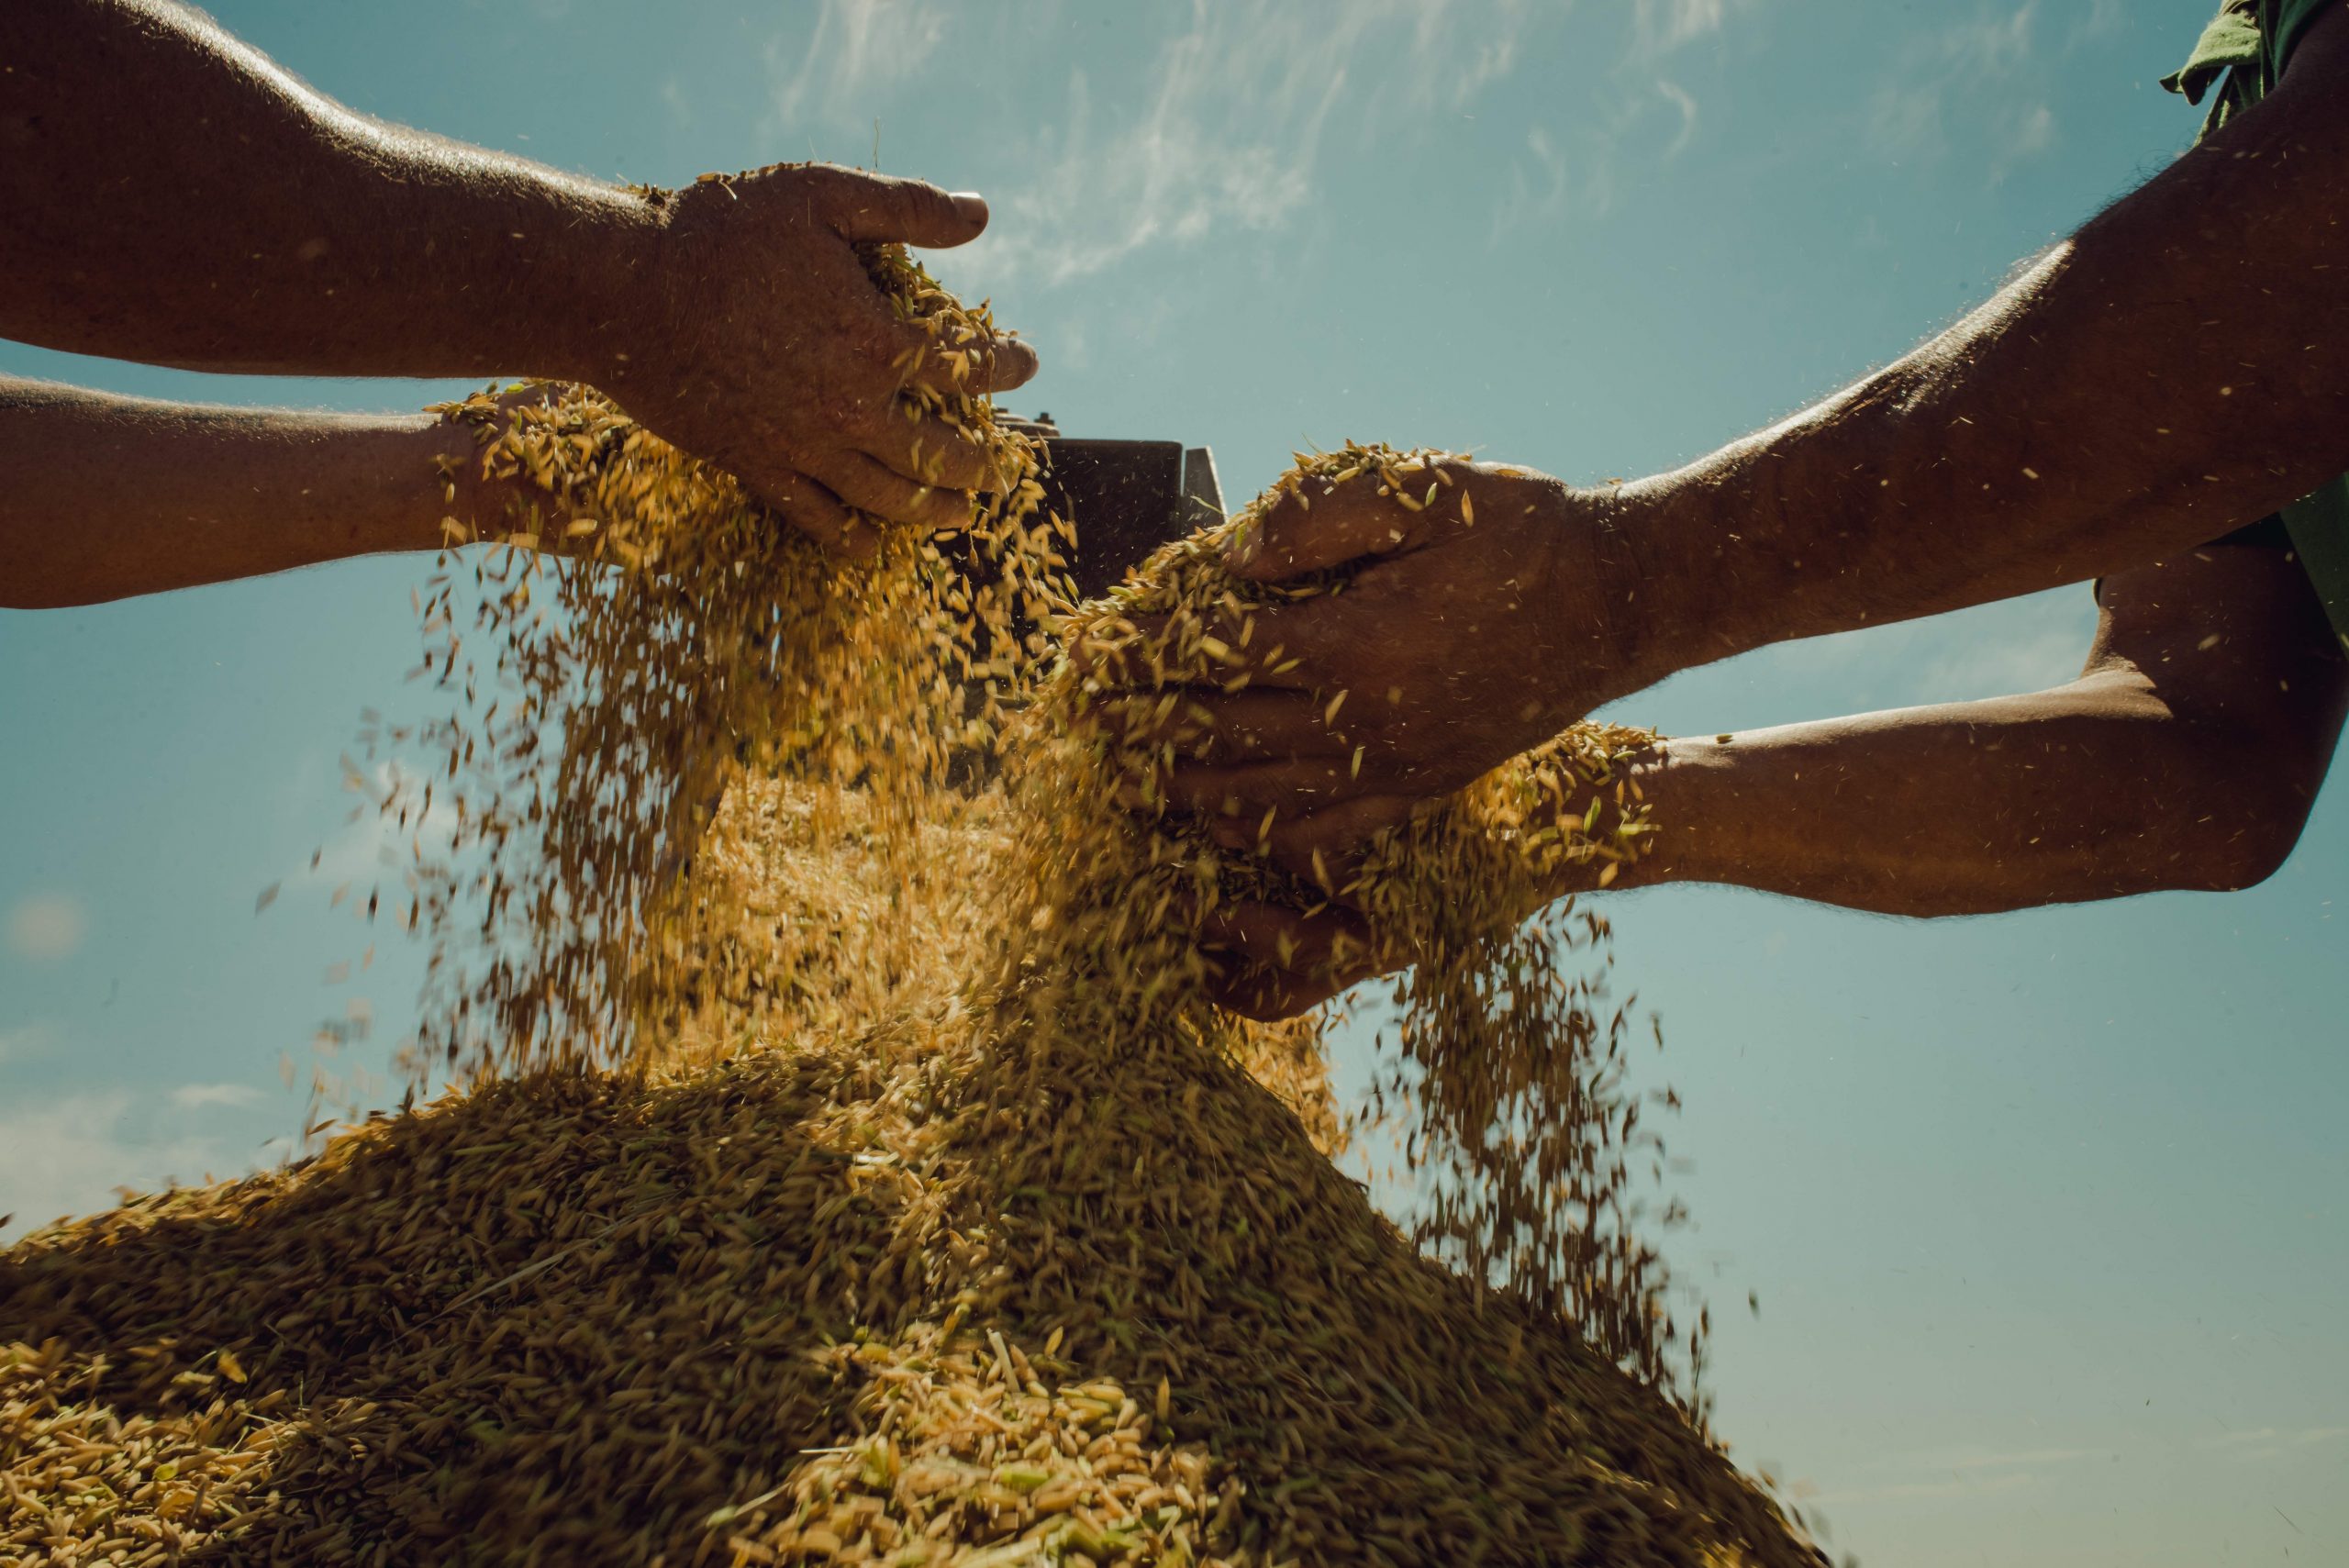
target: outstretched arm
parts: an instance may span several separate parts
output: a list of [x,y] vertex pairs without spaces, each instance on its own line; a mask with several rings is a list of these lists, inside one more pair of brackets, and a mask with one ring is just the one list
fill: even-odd
[[[2267,543],[2216,543],[2105,582],[2098,637],[2079,679],[2040,693],[1870,714],[1710,739],[1666,740],[1631,772],[1658,824],[1650,856],[1620,869],[1615,888],[1680,881],[1736,884],[1885,914],[1928,916],[1981,913],[2173,889],[2234,889],[2263,880],[2288,855],[2325,775],[2349,706],[2349,665],[2305,576],[2279,537]],[[1309,921],[1261,907],[1242,913],[1219,934],[1231,951],[1228,1001],[1260,1017],[1300,1011],[1362,974],[1315,973],[1335,933],[1362,928],[1344,912]],[[1356,806],[1274,830],[1275,851],[1303,875],[1317,847],[1333,862],[1359,841]],[[1578,869],[1551,893],[1585,891],[1591,873]]]
[[1628,884],[1677,881],[1729,883],[1890,915],[1930,916],[1989,912],[2166,890],[2232,890],[2264,880],[2289,853],[2327,772],[2349,699],[2349,670],[2304,575],[2283,548],[2219,545],[2107,581],[2099,638],[2079,679],[2042,693],[1879,713],[1713,739],[1671,741],[1642,777],[1665,827],[1648,862],[1625,868]]
[[223,408],[118,397],[0,376],[0,608],[32,609],[87,604],[304,566],[351,555],[437,548],[448,541],[442,519],[452,517],[467,539],[509,528],[507,486],[483,479],[473,430],[429,416],[357,416]]
[[2335,5],[2312,23],[2276,91],[2055,247],[1966,320],[1842,395],[1681,472],[1624,489],[1620,558],[1651,605],[1623,623],[1654,641],[1647,659],[1671,671],[1779,640],[1914,617],[2019,595],[2162,560],[2287,504],[2349,468],[2349,276],[2337,244],[2349,213],[2349,17]]
[[[819,166],[775,169],[663,195],[600,183],[369,119],[325,97],[193,11],[166,0],[11,0],[0,12],[0,336],[72,351],[215,371],[465,377],[526,373],[594,384],[677,445],[734,470],[799,525],[829,539],[848,537],[847,506],[889,519],[945,528],[968,519],[967,493],[989,479],[975,447],[900,416],[895,396],[907,376],[951,377],[916,331],[895,319],[851,249],[859,239],[955,246],[981,232],[985,204],[919,183]],[[1026,347],[1000,339],[977,345],[972,390],[1017,385],[1035,368]]]
[[1687,668],[1769,643],[1941,612],[2168,560],[2298,497],[2349,466],[2349,7],[2334,6],[2312,22],[2277,90],[2053,250],[1968,319],[1836,397],[1679,472],[1607,490],[1577,490],[1536,474],[1454,461],[1397,475],[1312,481],[1272,507],[1231,564],[1260,581],[1351,565],[1347,592],[1257,609],[1244,691],[1197,693],[1218,735],[1193,794],[1292,815],[1341,799],[1445,794],[1599,706]]

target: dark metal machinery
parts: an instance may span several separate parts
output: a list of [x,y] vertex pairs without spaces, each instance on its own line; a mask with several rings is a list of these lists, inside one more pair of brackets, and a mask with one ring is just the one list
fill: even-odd
[[1005,423],[1043,441],[1046,505],[1074,526],[1076,544],[1072,573],[1082,598],[1098,597],[1163,544],[1224,519],[1223,502],[1211,450],[1174,441],[1074,439],[1062,436],[1047,413],[1032,420],[1007,419]]

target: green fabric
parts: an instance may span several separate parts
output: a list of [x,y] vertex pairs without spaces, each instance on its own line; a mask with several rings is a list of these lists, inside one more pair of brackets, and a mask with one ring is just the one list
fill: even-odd
[[[2225,0],[2219,14],[2205,29],[2185,65],[2162,83],[2198,106],[2215,83],[2221,84],[2205,122],[2204,136],[2256,102],[2274,87],[2308,24],[2331,0]],[[2343,475],[2282,509],[2282,521],[2343,644],[2349,650],[2349,475]]]
[[2343,475],[2283,509],[2282,517],[2302,564],[2314,584],[2344,649],[2349,649],[2349,475]]
[[2256,13],[2258,0],[2228,0],[2220,13],[2207,27],[2184,66],[2161,83],[2168,90],[2185,95],[2189,104],[2199,105],[2212,82],[2234,67],[2249,64],[2260,58],[2261,31]]
[[2276,39],[2277,68],[2279,72],[2304,29],[2330,0],[2277,0],[2273,29]]

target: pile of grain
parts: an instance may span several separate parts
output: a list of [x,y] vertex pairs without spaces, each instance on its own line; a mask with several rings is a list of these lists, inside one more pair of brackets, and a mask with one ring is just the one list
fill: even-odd
[[[410,918],[437,942],[435,1062],[505,1069],[403,1116],[371,1118],[293,1171],[148,1198],[21,1242],[0,1269],[0,1553],[79,1562],[1206,1562],[1816,1564],[1817,1555],[1703,1434],[1675,1368],[1661,1273],[1624,1210],[1631,1115],[1612,1073],[1622,1026],[1517,917],[1555,858],[1628,852],[1640,813],[1585,807],[1621,737],[1586,730],[1433,811],[1375,856],[1360,896],[1422,962],[1402,999],[1407,1086],[1435,1200],[1419,1246],[1343,1175],[1316,1026],[1246,1027],[1202,1000],[1196,921],[1238,894],[1315,899],[1172,819],[1116,810],[1133,709],[1061,661],[1022,629],[1052,595],[1051,528],[1024,510],[1027,454],[971,399],[951,407],[1014,466],[983,524],[996,564],[982,590],[909,540],[868,568],[828,562],[587,394],[565,392],[518,415],[462,410],[550,498],[537,532],[576,529],[593,571],[517,546],[483,569],[474,637],[504,658],[469,674],[450,581],[434,585],[435,678],[495,702],[386,739],[432,747],[467,827],[446,860],[415,846]],[[1204,539],[1162,551],[1121,599],[1059,620],[1063,638],[1132,641],[1132,615],[1177,610],[1153,656],[1179,682],[1236,588]],[[897,272],[893,284],[952,341],[960,307]],[[955,765],[1009,727],[998,784]],[[413,774],[385,809],[429,814]]]
[[[429,644],[420,668],[452,702],[417,728],[368,737],[407,764],[378,803],[405,838],[440,805],[455,828],[444,851],[418,840],[407,877],[406,922],[432,942],[425,1029],[412,1070],[463,1073],[573,1061],[610,1063],[674,1036],[691,1012],[761,982],[731,966],[733,920],[696,906],[691,864],[711,812],[735,780],[777,772],[851,783],[884,814],[875,830],[895,841],[925,817],[957,753],[988,742],[1015,669],[1041,647],[1033,626],[1058,596],[1063,528],[1040,515],[1033,447],[996,423],[989,400],[909,383],[900,402],[910,431],[931,420],[978,448],[998,478],[947,557],[939,541],[888,529],[877,559],[860,562],[827,552],[759,506],[730,477],[685,456],[584,387],[543,387],[476,397],[444,412],[476,428],[485,471],[543,494],[500,547],[441,565],[417,605]],[[937,286],[900,246],[864,249],[876,283],[959,374],[993,322]]]

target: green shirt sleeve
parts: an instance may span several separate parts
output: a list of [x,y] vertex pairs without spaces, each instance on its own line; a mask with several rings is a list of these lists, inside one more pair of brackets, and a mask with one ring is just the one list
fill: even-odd
[[2191,105],[2199,105],[2212,83],[2232,68],[2256,63],[2260,56],[2261,33],[2256,12],[2256,0],[2230,0],[2204,30],[2185,64],[2176,72],[2162,80],[2163,87],[2183,95]]

